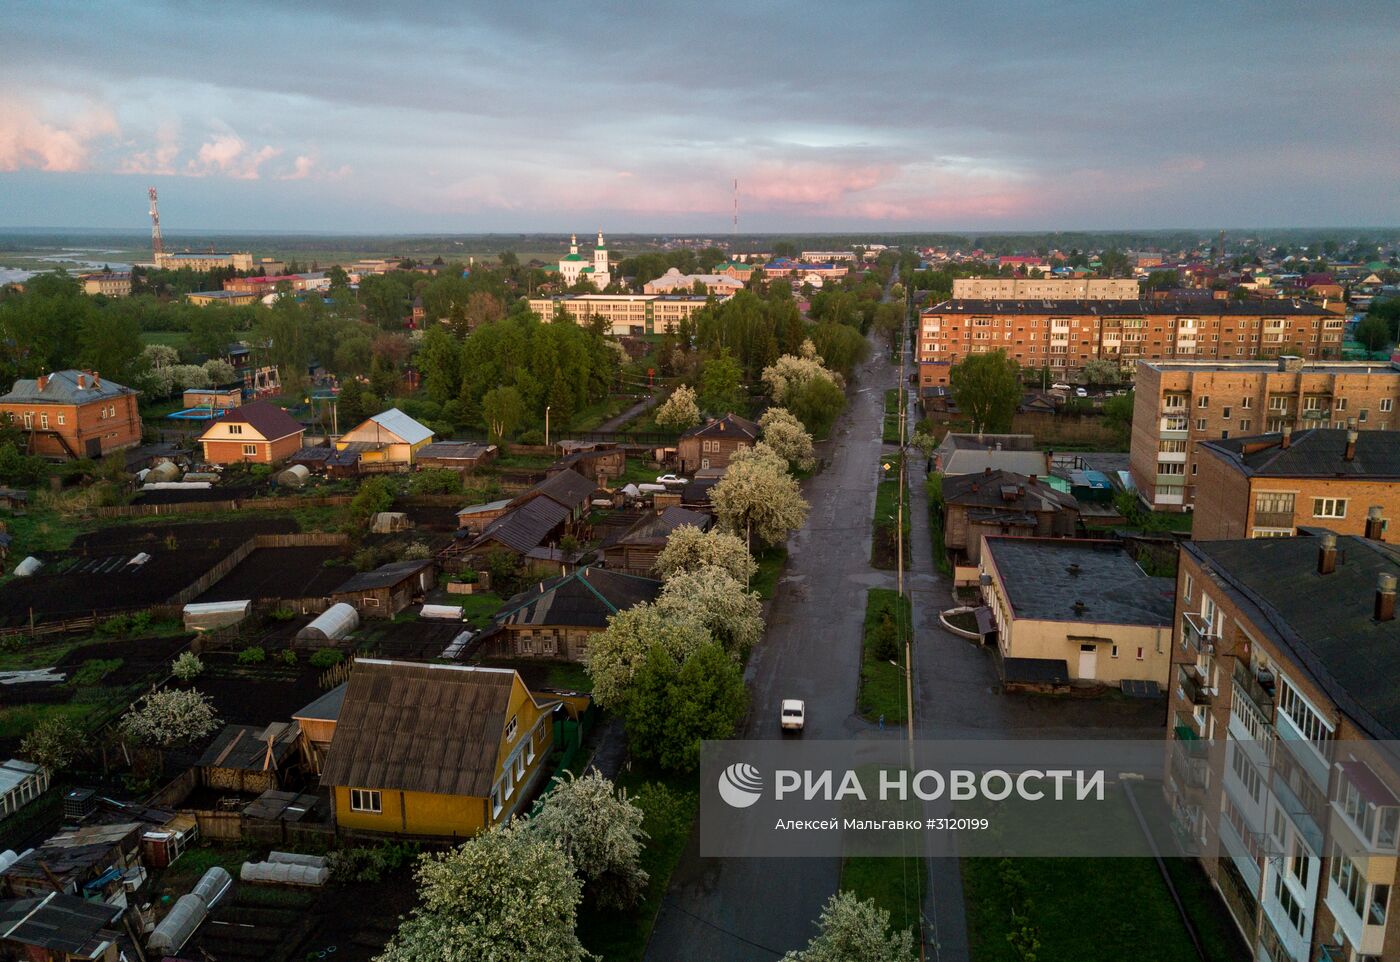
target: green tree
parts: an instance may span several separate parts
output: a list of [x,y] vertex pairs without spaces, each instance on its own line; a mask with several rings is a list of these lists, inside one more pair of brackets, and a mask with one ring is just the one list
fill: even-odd
[[71,764],[79,747],[84,743],[83,735],[68,719],[61,716],[52,716],[38,722],[24,737],[20,744],[20,753],[54,774],[61,772]]
[[908,929],[890,933],[890,912],[878,907],[874,900],[861,900],[852,892],[844,891],[830,897],[823,908],[818,922],[819,934],[810,941],[806,949],[787,953],[783,962],[913,962],[916,958],[912,933]]
[[802,497],[797,481],[788,473],[786,461],[761,441],[752,448],[740,450],[733,456],[723,477],[711,488],[710,497],[720,522],[732,532],[744,536],[746,541],[755,536],[763,543],[776,544],[785,539],[789,531],[801,526],[805,521],[809,506]]
[[665,615],[652,603],[641,603],[609,617],[607,629],[592,636],[585,654],[585,666],[593,683],[593,697],[600,706],[614,711],[625,705],[631,695],[633,680],[648,651],[658,645],[681,661],[703,645],[713,640],[702,624],[686,616]]
[[785,402],[787,408],[815,437],[825,437],[846,404],[845,393],[832,381],[820,377],[793,385],[787,392]]
[[1379,351],[1392,341],[1391,326],[1382,315],[1370,312],[1357,324],[1354,334],[1355,339],[1365,347],[1367,351],[1374,352]]
[[699,404],[702,409],[714,416],[747,410],[747,395],[743,385],[743,370],[732,356],[726,351],[705,361],[701,368]]
[[1004,433],[1010,430],[1013,417],[1022,394],[1019,365],[1007,356],[1004,350],[999,349],[990,353],[973,354],[953,365],[950,374],[950,385],[953,398],[959,409],[970,417],[974,432]]
[[1112,360],[1099,358],[1087,360],[1079,372],[1079,383],[1090,385],[1116,385],[1122,381],[1122,372],[1118,363]]
[[1390,341],[1400,341],[1400,298],[1387,298],[1373,301],[1368,310],[1367,318],[1377,317],[1383,320],[1388,327]]
[[440,404],[445,403],[459,395],[461,388],[461,354],[458,341],[441,326],[431,326],[426,332],[417,356],[418,367],[422,375],[424,389],[430,399]]
[[720,567],[738,582],[747,584],[757,570],[757,565],[741,538],[717,528],[704,531],[693,525],[681,525],[672,531],[656,560],[655,573],[665,581],[676,575],[712,566]]
[[524,403],[519,390],[511,386],[494,388],[486,393],[482,399],[482,411],[491,437],[499,443],[512,434],[524,419],[525,413]]
[[389,509],[394,499],[394,491],[390,482],[382,477],[374,477],[361,484],[349,507],[352,516],[362,520]]
[[554,843],[567,854],[576,871],[584,879],[586,892],[599,908],[617,910],[635,905],[644,892],[649,876],[640,866],[640,857],[647,834],[642,828],[644,812],[629,800],[625,789],[617,790],[611,781],[594,769],[579,778],[569,773],[544,796],[538,811],[525,826],[531,835]]
[[681,661],[660,645],[651,648],[632,682],[631,691],[622,711],[632,751],[673,771],[692,771],[697,766],[701,741],[732,737],[747,708],[747,695],[739,665],[717,642],[708,642]]
[[1133,391],[1123,395],[1115,395],[1104,401],[1103,412],[1105,424],[1113,430],[1118,440],[1119,446],[1126,448],[1129,441],[1135,400]]

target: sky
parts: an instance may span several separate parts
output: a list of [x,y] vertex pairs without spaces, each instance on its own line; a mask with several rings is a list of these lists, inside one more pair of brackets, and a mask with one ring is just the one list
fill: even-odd
[[1400,225],[1400,2],[1375,0],[1336,4],[1282,0],[903,2],[543,2],[308,0],[41,2],[0,0],[6,38],[0,64],[0,227],[145,228],[148,186],[157,186],[166,229],[418,232],[728,232],[737,178],[741,232],[1376,226]]

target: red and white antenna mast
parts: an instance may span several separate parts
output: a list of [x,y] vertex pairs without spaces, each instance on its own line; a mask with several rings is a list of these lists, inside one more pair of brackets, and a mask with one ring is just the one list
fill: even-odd
[[154,255],[158,256],[163,253],[163,246],[157,200],[157,188],[153,186],[148,189],[150,204],[149,212],[152,222],[152,249]]

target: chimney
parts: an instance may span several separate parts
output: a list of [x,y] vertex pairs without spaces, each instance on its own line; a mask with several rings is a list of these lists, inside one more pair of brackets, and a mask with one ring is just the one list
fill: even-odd
[[1332,574],[1336,569],[1337,549],[1337,536],[1330,532],[1322,535],[1318,558],[1318,573],[1324,575]]
[[984,476],[990,476],[992,473],[992,469],[989,465],[984,468]]
[[101,385],[99,372],[95,371],[91,372],[92,384],[94,388],[100,388]]
[[1072,563],[1067,566],[1067,570],[1070,575],[1078,577],[1081,569],[1078,563]]
[[1282,429],[1282,436],[1281,447],[1285,450],[1289,449],[1291,445],[1292,431],[1293,430],[1291,425],[1285,424]]
[[1038,481],[1038,475],[1033,474],[1029,476],[1029,485],[1034,486]]
[[[1088,608],[1082,600],[1076,600],[1073,605],[1072,609],[1076,616],[1082,616]],[[1393,607],[1393,594],[1392,597],[1392,609]]]
[[1346,445],[1344,453],[1344,460],[1350,462],[1354,460],[1359,433],[1356,429],[1348,429],[1346,436]]
[[86,379],[86,375],[81,372],[77,374],[76,381],[77,389],[82,390],[87,387]]
[[1389,573],[1382,573],[1378,575],[1374,609],[1374,617],[1376,621],[1389,621],[1395,618],[1397,587],[1397,575]]
[[49,374],[40,374],[36,380],[37,391],[42,392],[45,390],[49,380]]
[[1382,541],[1386,526],[1386,520],[1383,516],[1383,507],[1379,505],[1369,507],[1364,532],[1364,537],[1369,540]]

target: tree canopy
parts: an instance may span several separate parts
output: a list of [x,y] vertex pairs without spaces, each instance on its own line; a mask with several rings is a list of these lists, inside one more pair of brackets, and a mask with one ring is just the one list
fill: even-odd
[[1019,365],[1007,356],[1004,350],[999,349],[991,352],[971,355],[951,367],[950,385],[953,398],[958,407],[971,419],[973,430],[979,432],[1004,433],[1009,431],[1022,394]]

